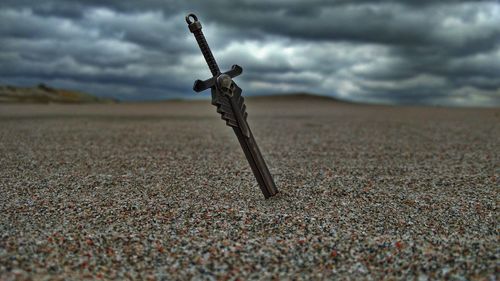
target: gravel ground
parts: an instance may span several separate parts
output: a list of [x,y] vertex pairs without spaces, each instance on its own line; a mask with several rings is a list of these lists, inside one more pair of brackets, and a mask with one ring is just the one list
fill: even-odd
[[496,280],[500,273],[499,214],[498,210],[500,178],[500,109],[457,109],[350,105],[319,99],[295,98],[278,98],[267,101],[256,99],[248,103],[250,124],[280,190],[279,195],[269,200],[263,198],[234,135],[207,101],[103,105],[0,105],[0,279],[141,279],[160,280],[211,279],[224,280],[247,279],[329,279],[334,277],[357,279],[409,279]]

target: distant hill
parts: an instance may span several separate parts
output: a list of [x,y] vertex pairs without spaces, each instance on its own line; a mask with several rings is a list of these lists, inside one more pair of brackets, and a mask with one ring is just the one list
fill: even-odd
[[40,84],[35,87],[18,87],[7,85],[0,85],[0,103],[112,103],[117,101],[111,99],[101,98],[85,93],[69,90],[52,88],[44,84]]
[[277,94],[257,96],[247,96],[244,98],[251,101],[270,100],[268,101],[295,100],[301,101],[312,100],[324,101],[341,102],[345,102],[350,103],[347,101],[341,100],[333,97],[314,94],[312,93],[300,92],[296,92],[298,93]]

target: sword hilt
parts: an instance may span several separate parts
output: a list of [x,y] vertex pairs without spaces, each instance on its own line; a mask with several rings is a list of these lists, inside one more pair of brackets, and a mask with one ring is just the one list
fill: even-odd
[[201,51],[213,76],[218,76],[220,73],[220,71],[216,61],[206,40],[203,33],[201,24],[198,20],[197,16],[193,14],[188,14],[185,18],[188,24],[189,30],[193,33]]

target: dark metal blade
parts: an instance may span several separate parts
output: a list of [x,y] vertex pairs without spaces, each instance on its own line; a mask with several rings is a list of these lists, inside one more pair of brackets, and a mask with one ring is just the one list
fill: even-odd
[[249,137],[244,136],[240,128],[236,127],[232,127],[237,137],[247,159],[250,165],[254,175],[256,179],[265,198],[268,198],[278,193],[278,191],[271,175],[254,138],[252,133],[249,128]]
[[225,120],[227,125],[232,127],[235,133],[260,187],[265,198],[268,198],[278,193],[278,190],[271,175],[254,138],[253,134],[248,126],[247,119],[246,107],[244,103],[244,99],[241,95],[242,90],[234,82],[234,89],[232,93],[232,97],[225,95],[215,87],[212,88],[212,102],[217,108],[217,112],[221,113],[221,118]]

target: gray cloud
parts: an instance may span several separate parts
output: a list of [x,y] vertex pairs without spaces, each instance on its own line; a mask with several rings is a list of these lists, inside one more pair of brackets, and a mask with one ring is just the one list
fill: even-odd
[[263,94],[293,91],[310,91],[351,100],[372,102],[465,105],[500,105],[500,4],[496,1],[358,1],[325,1],[321,0],[299,1],[230,1],[226,0],[181,2],[153,0],[141,1],[42,1],[6,0],[0,4],[0,83],[25,85],[42,82],[128,100],[141,99],[161,99],[175,97],[194,97],[191,88],[193,80],[206,78],[210,74],[182,17],[190,11],[197,13],[203,23],[205,34],[223,70],[236,63],[243,66],[244,74],[237,80],[247,94]]

